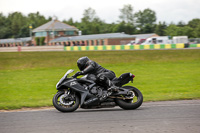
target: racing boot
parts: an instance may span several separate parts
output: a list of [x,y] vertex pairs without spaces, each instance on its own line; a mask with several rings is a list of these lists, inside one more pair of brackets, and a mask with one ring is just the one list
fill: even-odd
[[109,84],[108,82],[109,87],[108,85],[108,91],[114,92],[118,92],[119,91],[119,87],[115,86],[110,80],[108,80]]

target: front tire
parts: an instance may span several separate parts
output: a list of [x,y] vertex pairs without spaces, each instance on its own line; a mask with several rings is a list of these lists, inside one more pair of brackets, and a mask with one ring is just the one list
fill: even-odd
[[[65,92],[63,91],[59,91],[54,95],[53,100],[53,104],[56,109],[62,112],[72,112],[76,110],[79,106],[80,101],[78,96],[75,94],[68,93],[70,94],[65,94]],[[65,98],[68,97],[70,98]]]
[[131,91],[133,91],[135,95],[136,96],[132,98],[134,99],[124,99],[126,100],[120,99],[115,99],[115,103],[122,108],[126,110],[136,109],[137,108],[141,106],[143,102],[143,96],[141,92],[137,88],[130,86],[123,86],[123,88],[128,89]]

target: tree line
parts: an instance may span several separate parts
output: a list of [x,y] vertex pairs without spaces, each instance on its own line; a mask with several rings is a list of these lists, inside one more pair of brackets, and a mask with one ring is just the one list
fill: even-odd
[[[191,20],[187,23],[181,21],[176,24],[172,22],[169,25],[165,22],[160,22],[156,23],[157,18],[156,16],[156,12],[148,8],[134,13],[132,5],[128,4],[122,7],[119,11],[120,11],[119,20],[116,22],[111,23],[107,23],[103,20],[97,16],[95,9],[89,8],[84,10],[83,15],[80,22],[75,21],[71,18],[67,20],[63,20],[63,22],[76,27],[81,30],[83,35],[95,34],[106,33],[110,33],[123,32],[127,34],[136,34],[155,33],[161,36],[180,36],[184,35],[190,38],[200,38],[200,18],[195,18]],[[6,16],[2,14],[4,13],[0,13],[0,39],[7,38],[13,38],[26,37],[30,36],[30,31],[29,27],[31,26],[33,29],[53,19],[51,16],[47,18],[43,15],[38,12],[28,14],[27,16],[22,14],[21,12],[14,12],[9,14]]]

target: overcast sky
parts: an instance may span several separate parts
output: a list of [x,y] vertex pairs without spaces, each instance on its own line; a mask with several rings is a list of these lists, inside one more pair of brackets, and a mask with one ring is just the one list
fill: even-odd
[[96,15],[101,19],[108,23],[117,22],[120,13],[119,9],[123,8],[123,5],[130,4],[134,7],[134,13],[140,10],[145,10],[143,9],[149,8],[155,11],[157,17],[157,21],[164,21],[168,23],[173,22],[178,23],[176,22],[182,21],[186,23],[194,18],[200,18],[200,0],[0,0],[0,10],[4,15],[8,15],[10,13],[17,11],[21,12],[25,15],[31,13],[35,13],[38,11],[46,17],[53,16],[57,16],[60,21],[67,20],[72,17],[76,21],[80,21],[83,16],[84,10],[90,7],[96,11]]

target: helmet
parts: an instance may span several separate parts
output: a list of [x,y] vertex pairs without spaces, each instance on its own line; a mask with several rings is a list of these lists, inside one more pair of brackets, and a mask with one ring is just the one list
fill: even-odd
[[87,67],[87,63],[90,59],[86,56],[84,57],[82,57],[77,60],[77,65],[80,71],[82,71]]

